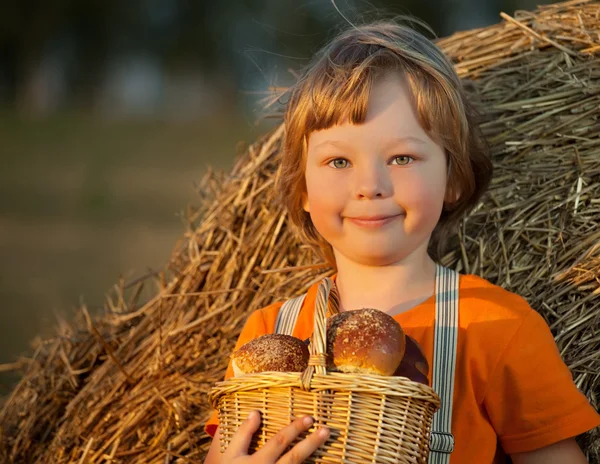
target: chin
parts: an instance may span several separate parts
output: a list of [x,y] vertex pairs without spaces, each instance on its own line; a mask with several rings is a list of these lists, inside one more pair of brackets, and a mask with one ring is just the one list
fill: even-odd
[[401,255],[397,255],[385,253],[377,253],[375,254],[371,252],[362,253],[358,254],[356,252],[348,256],[350,259],[354,261],[363,265],[370,266],[387,266],[395,263],[401,260],[404,257]]

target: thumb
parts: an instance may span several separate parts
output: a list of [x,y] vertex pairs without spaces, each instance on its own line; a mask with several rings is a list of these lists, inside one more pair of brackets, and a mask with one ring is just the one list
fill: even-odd
[[240,426],[233,436],[231,441],[227,449],[226,454],[232,458],[240,456],[244,456],[248,454],[248,449],[254,433],[259,428],[261,420],[259,411],[254,410],[250,413],[246,419]]

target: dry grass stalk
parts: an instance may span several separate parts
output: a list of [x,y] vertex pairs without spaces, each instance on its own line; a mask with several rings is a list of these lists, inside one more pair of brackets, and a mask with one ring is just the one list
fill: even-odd
[[[120,283],[107,301],[105,315],[94,319],[85,314],[71,324],[61,323],[56,337],[39,343],[21,381],[0,408],[0,460],[17,462],[126,463],[197,462],[204,457],[209,441],[201,429],[210,412],[205,395],[212,384],[222,377],[229,353],[250,311],[301,292],[332,270],[319,266],[310,250],[298,243],[277,203],[273,185],[282,128],[252,145],[227,176],[208,175],[200,188],[206,197],[200,209],[189,211],[189,225],[164,272],[131,286]],[[600,7],[597,2],[575,1],[545,6],[534,12],[520,12],[496,26],[460,33],[439,41],[440,46],[455,60],[458,73],[472,84],[484,116],[483,129],[490,141],[496,176],[485,199],[463,224],[452,251],[441,262],[464,272],[478,274],[524,296],[548,320],[560,349],[578,384],[597,408],[600,396],[600,334],[598,330],[600,279],[600,161],[598,157],[600,104],[599,27]],[[592,462],[600,462],[600,436],[589,434],[580,441]],[[157,285],[154,298],[140,302],[141,285]]]

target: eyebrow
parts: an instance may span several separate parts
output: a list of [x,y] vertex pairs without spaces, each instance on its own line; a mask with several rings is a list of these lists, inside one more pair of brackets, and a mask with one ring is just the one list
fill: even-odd
[[411,136],[400,136],[402,137],[397,137],[392,139],[389,144],[391,145],[395,144],[408,143],[425,144],[427,143],[423,140],[417,137]]
[[[415,143],[421,145],[427,144],[426,142],[418,137],[410,136],[402,136],[391,139],[387,145],[390,146],[398,144],[409,143]],[[321,148],[328,145],[331,145],[337,148],[341,148],[343,149],[350,145],[346,142],[335,140],[326,140],[315,146],[315,149]]]
[[331,145],[337,148],[344,149],[347,145],[346,143],[342,141],[330,140],[326,140],[316,145],[315,148],[316,149]]

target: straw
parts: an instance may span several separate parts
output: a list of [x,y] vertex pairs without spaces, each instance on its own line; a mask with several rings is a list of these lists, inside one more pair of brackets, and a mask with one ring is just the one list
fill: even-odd
[[[32,358],[18,362],[24,376],[0,408],[0,462],[111,462],[162,463],[170,456],[184,462],[202,461],[211,440],[201,430],[211,411],[206,395],[215,382],[222,380],[228,357],[248,315],[254,310],[305,291],[314,283],[332,274],[292,232],[273,189],[282,132],[281,127],[250,146],[227,175],[211,173],[200,183],[200,206],[188,209],[189,223],[164,270],[131,285],[120,282],[107,298],[105,313],[60,323],[55,337],[37,342]],[[451,56],[461,77],[470,84],[483,114],[483,130],[490,143],[495,175],[489,193],[461,226],[453,247],[443,258],[441,263],[465,273],[477,274],[525,297],[550,325],[560,351],[573,374],[575,382],[597,409],[600,401],[600,226],[600,127],[599,6],[597,2],[574,1],[540,7],[536,12],[519,12],[490,27],[462,32],[440,40],[439,45]],[[578,439],[591,462],[600,462],[600,437],[596,431]],[[140,285],[156,288],[152,299],[141,301]]]

